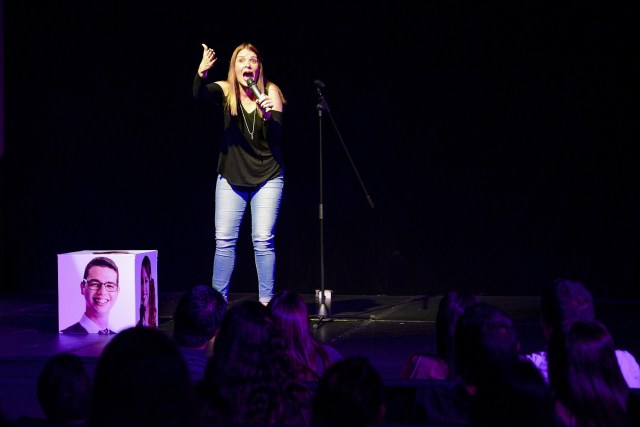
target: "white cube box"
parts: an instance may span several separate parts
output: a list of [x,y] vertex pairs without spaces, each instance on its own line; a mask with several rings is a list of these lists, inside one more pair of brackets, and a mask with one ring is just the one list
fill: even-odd
[[[116,333],[124,329],[141,324],[145,326],[155,327],[158,323],[158,309],[157,250],[83,250],[81,251],[58,254],[58,326],[61,333],[79,334],[96,333],[107,334]],[[117,287],[111,283],[117,280]],[[86,279],[85,272],[89,274]]]

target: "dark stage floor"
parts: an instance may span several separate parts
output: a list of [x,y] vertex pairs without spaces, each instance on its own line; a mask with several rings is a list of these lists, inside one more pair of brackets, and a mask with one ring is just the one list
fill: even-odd
[[[436,311],[441,295],[388,296],[384,295],[334,295],[328,300],[330,311],[329,322],[319,324],[316,315],[320,313],[315,295],[304,295],[311,315],[310,320],[319,339],[337,348],[344,356],[363,355],[368,357],[386,381],[397,380],[404,361],[414,351],[435,351],[434,331]],[[37,293],[0,295],[0,405],[9,419],[24,415],[42,416],[35,395],[35,386],[38,373],[48,358],[57,352],[70,352],[80,355],[92,372],[102,350],[110,338],[106,336],[71,336],[58,334],[57,293]],[[596,300],[597,317],[609,327],[619,348],[628,349],[640,360],[640,342],[637,335],[640,322],[640,300]],[[543,344],[538,319],[538,298],[530,296],[481,296],[481,300],[499,306],[514,318],[517,324],[524,352],[536,350]],[[160,328],[168,332],[172,329],[172,313],[180,293],[160,293],[159,302]],[[230,304],[246,298],[258,298],[253,294],[230,294]]]

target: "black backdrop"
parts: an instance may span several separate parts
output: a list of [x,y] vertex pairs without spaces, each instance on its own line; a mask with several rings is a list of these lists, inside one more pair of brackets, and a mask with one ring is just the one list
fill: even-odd
[[[386,2],[378,5],[343,2],[175,2],[123,1],[4,2],[4,71],[5,143],[0,165],[1,241],[0,277],[2,290],[57,289],[56,254],[86,249],[158,249],[160,290],[182,290],[195,283],[210,283],[213,254],[213,196],[219,122],[191,98],[191,83],[201,56],[201,42],[213,47],[220,58],[211,78],[225,78],[231,50],[247,39],[262,49],[266,75],[281,86],[288,101],[285,114],[286,185],[277,233],[277,286],[311,293],[320,286],[319,178],[319,123],[314,79],[322,80],[332,116],[323,115],[325,287],[339,293],[409,295],[441,292],[457,286],[492,295],[537,295],[540,284],[559,276],[577,278],[604,296],[638,296],[638,170],[635,152],[637,117],[631,88],[638,71],[629,10],[591,0],[569,4],[506,1]],[[254,292],[256,287],[247,217],[242,232],[232,292]],[[342,138],[364,185],[359,181],[338,135]]]

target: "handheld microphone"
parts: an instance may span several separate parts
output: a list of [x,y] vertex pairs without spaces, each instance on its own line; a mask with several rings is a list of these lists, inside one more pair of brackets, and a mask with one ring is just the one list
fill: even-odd
[[[247,78],[246,81],[249,87],[252,91],[256,98],[257,99],[259,100],[262,95],[262,94],[257,86],[257,83],[251,78]],[[264,111],[268,112],[271,110],[268,108]]]

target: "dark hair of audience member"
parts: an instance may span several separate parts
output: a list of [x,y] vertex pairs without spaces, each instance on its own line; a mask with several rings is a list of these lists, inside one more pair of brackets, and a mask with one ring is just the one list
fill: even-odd
[[173,337],[178,345],[191,348],[201,347],[214,337],[220,326],[227,307],[227,303],[221,293],[209,285],[198,285],[181,295],[173,315],[174,326],[173,327]]
[[450,290],[440,300],[436,317],[436,353],[423,353],[417,352],[410,355],[403,366],[400,375],[400,379],[456,379],[454,363],[454,337],[457,321],[467,307],[479,302],[478,296],[468,291]]
[[554,400],[550,388],[536,367],[530,362],[521,358],[519,353],[520,345],[518,334],[512,318],[497,306],[481,302],[467,308],[459,319],[455,334],[455,363],[458,374],[472,396],[469,412],[472,427],[549,427],[557,425],[555,414]]
[[469,410],[470,422],[470,427],[558,427],[562,425],[556,415],[555,410],[555,400],[551,389],[537,368],[527,360],[515,359],[501,370],[495,370],[495,375],[492,380],[484,383],[477,390],[471,401]]
[[204,379],[199,385],[199,391],[204,404],[203,417],[214,422],[290,426],[306,426],[310,425],[312,390],[297,379],[292,360],[288,357],[278,330],[271,317],[267,308],[257,301],[245,300],[231,306],[227,309],[214,342],[213,353],[207,365]]
[[351,356],[337,362],[328,368],[319,381],[313,400],[313,413],[314,427],[367,427],[383,425],[385,418],[384,389],[383,382],[378,372],[365,356]]
[[448,377],[452,379],[455,375],[453,368],[455,335],[456,324],[466,308],[479,302],[478,298],[473,292],[458,290],[451,290],[441,299],[436,316],[436,347],[438,356],[446,362],[449,367],[449,372]]
[[595,311],[593,303],[593,298],[589,290],[585,288],[583,284],[576,281],[565,279],[557,279],[546,285],[542,288],[540,303],[541,317],[545,331],[545,338],[549,340],[549,335],[553,329],[560,329],[573,322],[579,320],[591,320],[595,319]]
[[38,401],[46,417],[50,421],[58,423],[78,423],[86,421],[88,414],[92,383],[91,377],[80,357],[70,353],[60,353],[49,358],[38,376],[36,391]]
[[517,360],[520,347],[518,335],[512,320],[504,311],[493,305],[481,302],[467,308],[458,321],[455,334],[455,356],[454,360],[456,371],[466,385],[477,386],[492,381],[497,373]]
[[621,427],[631,425],[627,412],[628,386],[622,374],[616,357],[614,342],[606,327],[596,320],[574,322],[558,333],[552,335],[548,348],[548,368],[550,384],[560,404],[559,414],[564,421],[571,420],[573,426],[612,426]]
[[112,338],[105,348],[99,359],[94,376],[94,385],[88,425],[92,427],[137,426],[147,425],[161,427],[190,427],[197,423],[197,410],[194,389],[185,363],[175,342],[161,329],[131,327],[120,332]]
[[267,305],[271,313],[275,323],[279,327],[288,355],[296,361],[299,378],[303,380],[318,380],[320,375],[333,363],[323,344],[312,335],[309,323],[308,312],[306,305],[302,296],[292,291],[285,290],[276,294]]

